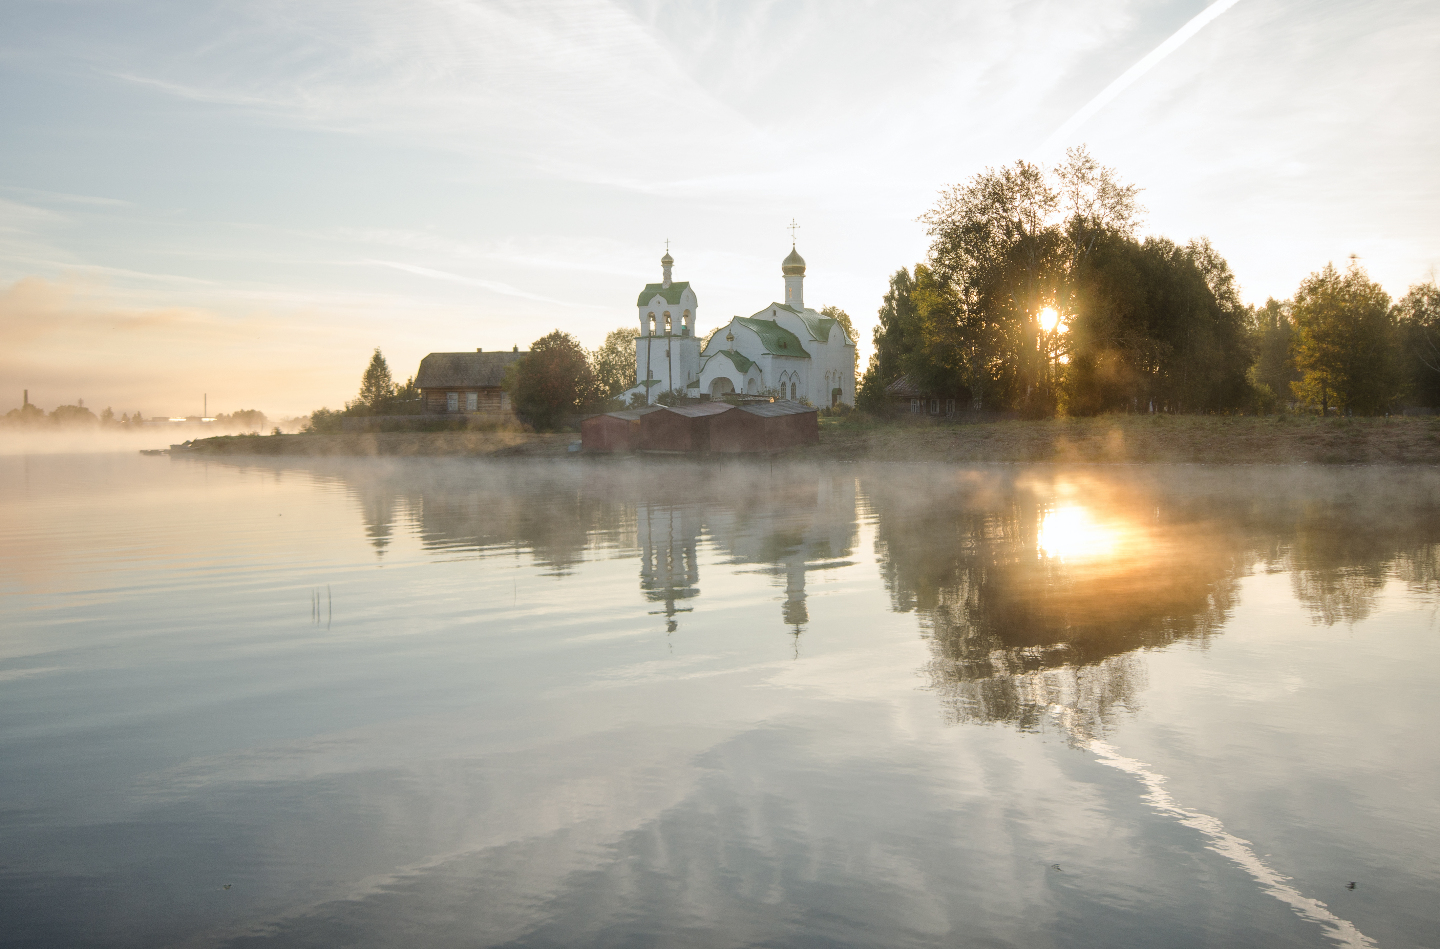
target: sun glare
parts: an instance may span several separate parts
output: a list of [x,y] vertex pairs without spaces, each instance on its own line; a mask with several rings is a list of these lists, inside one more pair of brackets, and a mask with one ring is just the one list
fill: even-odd
[[1117,539],[1115,531],[1105,525],[1096,523],[1085,508],[1077,506],[1067,506],[1047,512],[1042,519],[1038,540],[1041,551],[1048,557],[1063,560],[1072,560],[1108,557],[1114,552]]
[[1059,321],[1059,313],[1052,307],[1044,307],[1039,314],[1039,320],[1041,328],[1047,333],[1054,330]]

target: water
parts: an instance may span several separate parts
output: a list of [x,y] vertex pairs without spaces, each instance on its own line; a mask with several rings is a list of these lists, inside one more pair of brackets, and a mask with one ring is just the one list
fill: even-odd
[[1431,470],[1336,468],[822,466],[565,463],[212,461],[112,455],[0,457],[0,946],[1411,946],[1440,944],[1439,722],[1440,484]]

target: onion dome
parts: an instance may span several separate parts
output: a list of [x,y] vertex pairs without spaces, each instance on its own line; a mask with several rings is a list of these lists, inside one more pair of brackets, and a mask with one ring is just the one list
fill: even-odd
[[802,276],[805,274],[806,266],[804,259],[797,253],[792,244],[792,250],[782,263],[782,274],[786,276]]
[[668,251],[667,251],[661,259],[662,266],[667,267],[673,265],[674,261]]

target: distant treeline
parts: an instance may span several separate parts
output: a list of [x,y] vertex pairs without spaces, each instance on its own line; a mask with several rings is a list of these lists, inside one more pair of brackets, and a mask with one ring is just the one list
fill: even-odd
[[879,409],[896,402],[885,388],[905,376],[904,391],[952,400],[973,410],[1012,412],[1033,417],[1127,411],[1200,412],[1270,412],[1280,408],[1376,415],[1404,405],[1440,406],[1440,291],[1433,282],[1415,286],[1396,304],[1353,260],[1342,273],[1330,264],[1305,279],[1291,299],[1253,307],[1242,305],[1234,275],[1221,255],[1203,238],[1181,246],[1163,237],[1136,238],[1140,191],[1077,147],[1053,170],[1022,161],[998,170],[990,169],[951,189],[922,217],[932,241],[927,260],[893,274],[873,336],[875,350],[856,394],[860,408]]
[[[147,420],[139,410],[133,413],[125,412],[117,417],[111,407],[106,407],[98,416],[79,399],[76,404],[59,406],[48,413],[35,404],[28,402],[28,397],[21,407],[13,409],[0,418],[0,425],[9,428],[23,429],[55,427],[102,429],[136,429],[148,426],[169,423],[168,419],[161,421]],[[218,429],[261,432],[265,430],[269,420],[262,411],[250,409],[214,416],[212,424]]]

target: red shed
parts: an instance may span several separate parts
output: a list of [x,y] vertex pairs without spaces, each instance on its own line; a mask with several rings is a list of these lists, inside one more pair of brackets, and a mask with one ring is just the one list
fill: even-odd
[[725,417],[724,422],[717,421],[711,432],[711,450],[719,452],[762,452],[777,451],[796,446],[819,443],[817,408],[790,401],[779,401],[772,403],[756,403],[741,405],[736,412],[737,418]]
[[645,415],[640,421],[640,449],[650,451],[703,452],[710,450],[710,425],[715,417],[736,411],[735,407],[723,402],[703,402],[697,404],[665,407]]
[[581,424],[582,450],[600,452],[618,452],[631,451],[639,447],[640,437],[640,419],[644,416],[660,410],[656,405],[642,408],[607,413],[584,419]]

